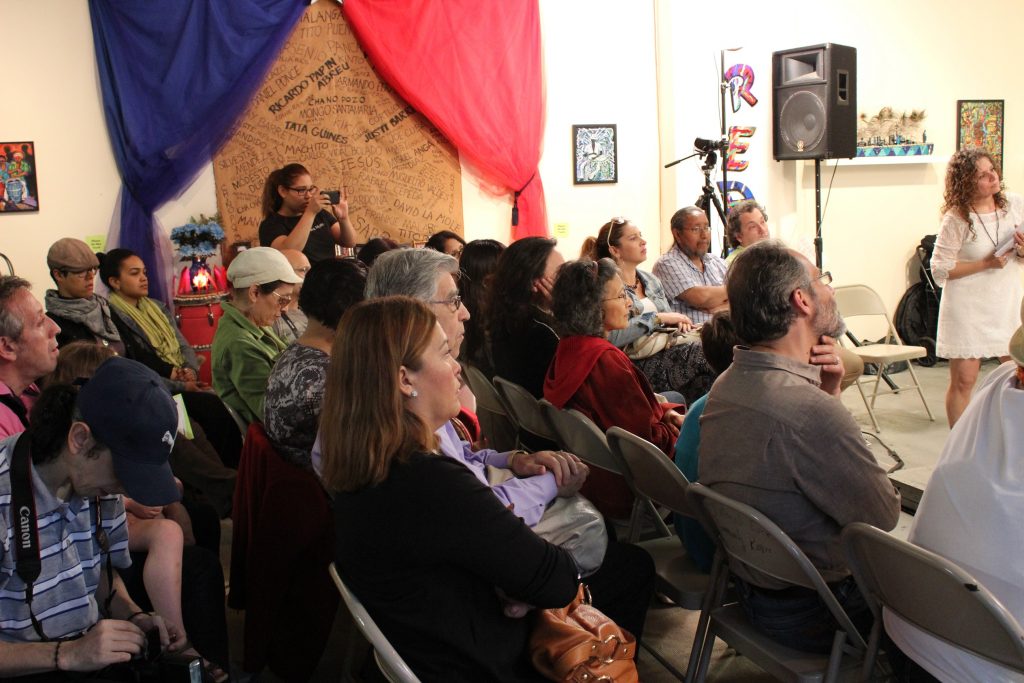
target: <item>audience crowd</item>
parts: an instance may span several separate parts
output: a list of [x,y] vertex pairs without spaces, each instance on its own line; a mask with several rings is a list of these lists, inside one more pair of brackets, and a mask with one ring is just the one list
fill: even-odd
[[[463,365],[512,382],[558,409],[575,409],[603,431],[618,426],[654,444],[690,480],[759,510],[797,543],[866,638],[873,616],[841,552],[840,533],[855,521],[890,530],[897,524],[901,499],[838,396],[864,369],[838,342],[845,331],[828,274],[769,234],[766,209],[755,201],[738,202],[727,216],[728,259],[713,256],[707,214],[691,205],[671,216],[672,247],[646,272],[647,245],[637,224],[616,216],[588,239],[578,260],[566,262],[554,238],[528,237],[507,245],[438,231],[419,249],[374,237],[346,259],[335,248],[356,246],[345,189],[321,192],[304,166],[292,163],[269,174],[264,191],[260,244],[237,254],[226,269],[230,288],[211,348],[212,387],[200,380],[201,361],[164,303],[150,298],[146,263],[123,247],[97,255],[80,239],[60,238],[45,255],[53,284],[39,303],[22,277],[0,276],[0,678],[19,680],[136,680],[147,647],[196,662],[208,680],[227,681],[230,673],[219,524],[234,508],[241,561],[268,586],[286,562],[260,532],[259,517],[295,503],[289,524],[304,525],[310,486],[334,509],[318,531],[333,529],[334,549],[323,546],[305,560],[321,582],[330,562],[421,680],[540,681],[527,648],[535,610],[566,606],[585,581],[595,606],[640,640],[655,587],[655,563],[642,546],[616,540],[635,509],[633,488],[622,476],[586,464],[586,456],[545,447],[498,452],[479,429],[476,398],[462,378]],[[918,512],[910,540],[960,562],[1022,619],[1017,550],[999,539],[1019,514],[1019,451],[1024,353],[1024,310],[1013,337],[990,329],[984,352],[1008,359],[968,401],[978,369],[971,357],[952,364],[948,409],[953,430]],[[1019,211],[1019,196],[1003,197],[990,156],[958,152],[949,182],[937,274],[963,290],[1024,256],[1024,235],[1014,253],[979,267],[975,202],[998,217]],[[829,652],[838,625],[816,592],[738,563],[730,568],[735,596],[752,624],[778,643],[807,652]],[[905,680],[1019,680],[997,664],[971,656],[887,613],[884,648]],[[676,516],[678,538],[700,569],[710,571],[716,544],[698,521]],[[249,429],[243,458],[206,434],[234,420]],[[308,497],[261,509],[261,497],[274,478]],[[328,620],[317,619],[316,647],[327,640]],[[942,327],[939,346],[955,344],[952,328]],[[961,313],[951,304],[943,309],[942,326]]]

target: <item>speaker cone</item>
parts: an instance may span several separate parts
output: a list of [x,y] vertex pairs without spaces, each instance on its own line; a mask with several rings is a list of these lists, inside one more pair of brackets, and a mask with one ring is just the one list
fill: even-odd
[[802,152],[815,150],[821,141],[825,131],[826,115],[824,104],[818,95],[810,91],[802,90],[794,93],[783,103],[779,116],[779,124],[783,141],[787,148],[793,151]]

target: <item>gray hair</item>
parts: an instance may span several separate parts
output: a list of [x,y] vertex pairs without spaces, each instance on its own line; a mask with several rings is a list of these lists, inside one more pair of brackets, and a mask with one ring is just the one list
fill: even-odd
[[731,247],[735,247],[739,246],[738,237],[741,231],[741,226],[742,216],[755,210],[760,211],[765,220],[769,220],[767,214],[763,206],[755,200],[751,199],[747,200],[743,200],[735,204],[729,211],[727,219],[727,232]]
[[31,285],[27,280],[13,275],[0,276],[0,336],[6,337],[15,342],[19,339],[24,327],[24,321],[9,310],[9,303],[17,292],[22,289],[30,290]]
[[400,295],[411,297],[429,302],[435,295],[438,275],[442,273],[451,273],[454,278],[459,271],[459,262],[454,257],[431,249],[419,248],[402,248],[382,253],[374,262],[367,277],[365,295],[366,299],[373,299],[387,296]]
[[733,327],[740,338],[751,344],[779,339],[787,333],[797,313],[790,302],[791,293],[798,288],[809,288],[812,282],[811,275],[803,262],[781,240],[762,240],[741,251],[727,272],[726,287]]
[[585,260],[570,261],[560,267],[552,292],[552,310],[560,336],[570,336],[574,335],[603,337],[605,333],[602,301],[605,285],[620,271],[614,262],[607,257],[597,261]]

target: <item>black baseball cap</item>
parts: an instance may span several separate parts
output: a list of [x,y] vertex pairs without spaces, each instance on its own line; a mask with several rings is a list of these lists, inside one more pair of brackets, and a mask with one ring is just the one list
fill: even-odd
[[177,408],[162,380],[155,372],[138,362],[120,357],[113,357],[101,364],[94,374],[81,388],[78,397],[78,408],[83,420],[89,427],[97,441],[111,449],[114,471],[129,497],[146,506],[163,506],[180,500],[180,494],[168,461],[177,434],[178,422]]

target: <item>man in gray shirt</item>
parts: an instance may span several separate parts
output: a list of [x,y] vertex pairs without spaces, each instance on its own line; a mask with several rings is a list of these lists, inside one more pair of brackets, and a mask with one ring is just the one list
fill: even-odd
[[[859,428],[838,397],[844,369],[833,340],[845,330],[830,286],[831,274],[819,272],[806,258],[771,239],[749,246],[735,260],[725,281],[736,334],[750,345],[735,348],[733,365],[721,376],[710,392],[701,427],[699,481],[715,490],[758,509],[784,530],[811,559],[847,610],[871,620],[842,556],[838,538],[843,526],[859,520],[890,531],[899,516],[899,496],[865,444]],[[801,650],[828,652],[836,626],[813,590],[792,587],[755,572],[743,572],[738,581],[741,601],[756,625],[778,641]]]

